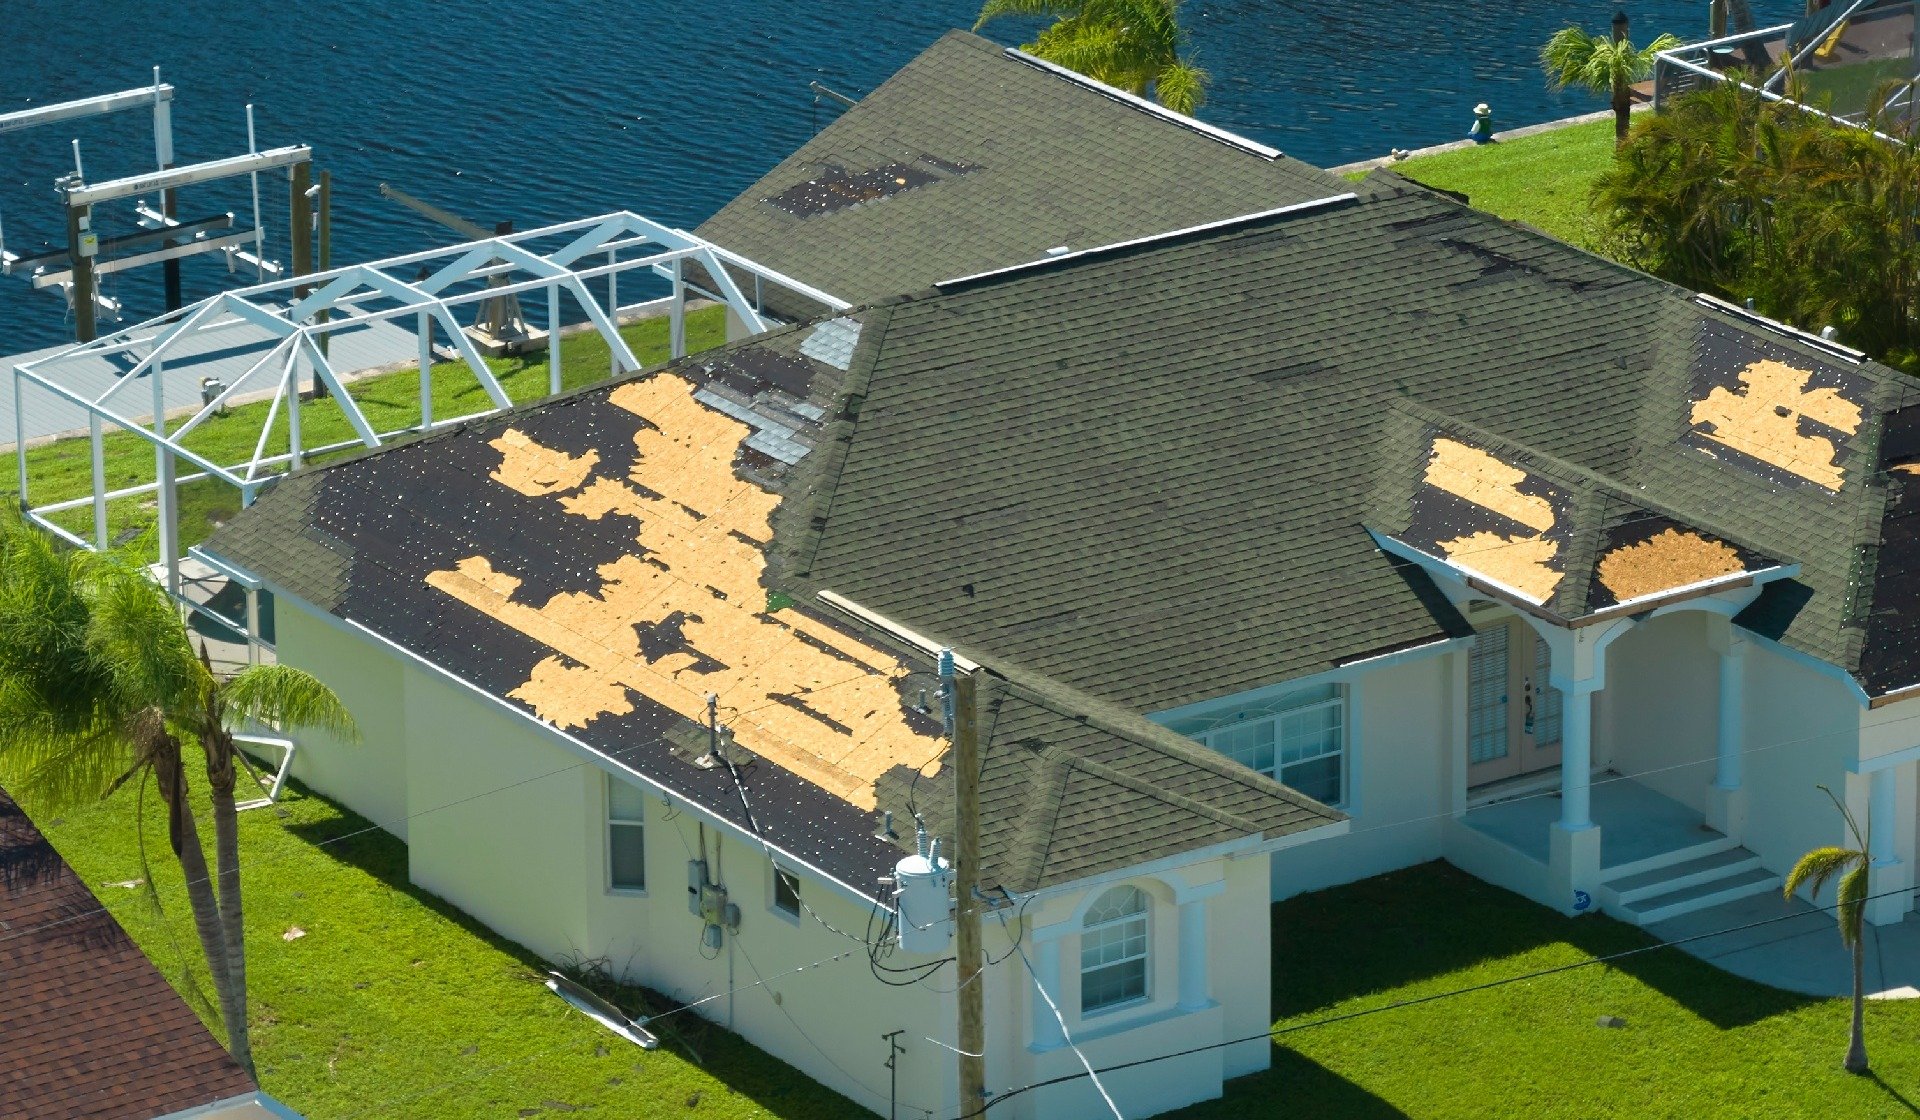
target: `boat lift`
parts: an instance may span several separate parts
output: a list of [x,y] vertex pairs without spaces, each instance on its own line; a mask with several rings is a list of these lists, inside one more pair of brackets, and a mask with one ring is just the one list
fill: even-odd
[[[252,268],[260,281],[283,274],[282,266],[264,257],[264,227],[260,214],[259,173],[287,167],[293,179],[295,259],[311,259],[311,223],[299,221],[311,168],[311,150],[303,145],[260,151],[256,145],[251,104],[247,108],[249,151],[243,155],[187,165],[175,165],[171,117],[175,88],[161,81],[158,66],[151,86],[0,114],[0,134],[135,109],[152,111],[156,169],[150,173],[88,184],[78,140],[73,140],[74,170],[54,182],[66,210],[67,248],[28,255],[7,251],[0,225],[0,273],[22,276],[36,289],[61,291],[73,312],[77,342],[92,341],[100,312],[118,318],[122,308],[98,289],[101,277],[146,265],[163,264],[167,311],[181,308],[180,259],[198,254],[223,251],[230,272],[243,265]],[[184,221],[177,217],[178,191],[183,187],[246,174],[253,184],[252,228],[236,229],[232,212]],[[134,213],[141,232],[101,239],[95,221],[94,206],[135,198]],[[149,205],[143,194],[157,197],[158,207]]]

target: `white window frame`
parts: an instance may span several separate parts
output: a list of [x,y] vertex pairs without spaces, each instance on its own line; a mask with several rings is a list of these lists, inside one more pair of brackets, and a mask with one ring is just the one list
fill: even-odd
[[[607,894],[643,897],[648,893],[646,887],[647,871],[645,863],[646,843],[645,798],[640,798],[641,809],[638,818],[616,817],[613,802],[614,785],[621,780],[610,774],[604,776],[603,803],[604,826],[602,830],[603,860],[605,868],[605,889]],[[614,880],[613,838],[615,830],[624,828],[639,830],[641,837],[642,863],[641,873],[642,885],[637,887],[618,885]],[[629,785],[629,788],[640,794],[639,787]]]
[[[770,864],[769,889],[768,905],[771,912],[798,925],[803,903],[803,880],[795,870],[775,862]],[[790,911],[780,903],[779,881],[782,876],[789,878],[793,884],[793,892],[796,904]]]
[[[1079,946],[1084,955],[1087,936],[1095,932],[1126,927],[1137,923],[1141,926],[1142,946],[1140,953],[1098,965],[1090,970],[1082,959],[1079,966],[1080,994],[1080,1016],[1084,1021],[1150,1003],[1153,995],[1153,895],[1147,890],[1134,884],[1119,884],[1103,889],[1088,908],[1089,915],[1109,893],[1131,887],[1144,902],[1140,911],[1092,923],[1084,917],[1080,921]],[[1088,1007],[1086,979],[1089,972],[1111,969],[1136,960],[1141,961],[1142,989],[1141,994],[1095,1007]]]
[[[1330,807],[1344,808],[1351,804],[1350,773],[1352,730],[1349,704],[1352,688],[1344,683],[1330,682],[1297,690],[1288,695],[1331,687],[1334,694],[1324,700],[1284,708],[1288,696],[1280,696],[1264,714],[1244,719],[1227,718],[1194,736],[1211,750],[1285,784],[1285,770],[1333,756],[1339,759],[1339,799],[1328,803]],[[1286,718],[1327,710],[1333,710],[1338,716],[1338,747],[1334,750],[1285,763],[1281,728]],[[1270,728],[1273,742],[1273,762],[1271,766],[1258,767],[1230,752],[1223,744],[1232,734],[1264,725]]]

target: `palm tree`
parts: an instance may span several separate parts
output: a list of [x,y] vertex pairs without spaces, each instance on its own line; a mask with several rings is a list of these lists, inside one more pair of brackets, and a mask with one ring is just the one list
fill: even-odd
[[1179,0],[986,0],[974,25],[976,30],[993,20],[1008,16],[1052,16],[1055,21],[1022,48],[1027,52],[1142,97],[1150,93],[1162,106],[1189,116],[1202,104],[1209,75],[1191,62],[1188,34],[1178,21]]
[[1790,900],[1802,884],[1808,884],[1814,899],[1829,879],[1840,876],[1836,890],[1836,911],[1841,938],[1852,954],[1852,1011],[1849,1046],[1843,1066],[1849,1073],[1864,1074],[1869,1069],[1863,1034],[1864,1006],[1864,915],[1869,879],[1870,845],[1845,805],[1825,785],[1818,787],[1839,807],[1854,842],[1854,848],[1836,846],[1817,848],[1803,855],[1787,876],[1782,894]]
[[[232,1055],[252,1075],[247,1019],[233,729],[256,721],[354,734],[351,718],[335,695],[313,676],[284,665],[255,665],[224,681],[213,673],[204,645],[196,656],[176,604],[138,567],[118,557],[66,550],[13,517],[0,522],[0,781],[47,812],[62,812],[104,797],[128,781],[153,778],[167,812],[169,846],[181,865],[195,928],[211,975]],[[215,841],[215,874],[210,876],[189,794],[182,741],[197,740],[205,755]]]
[[1628,134],[1631,105],[1630,86],[1651,74],[1656,53],[1681,45],[1679,38],[1664,33],[1645,48],[1637,48],[1626,38],[1627,22],[1624,12],[1615,14],[1610,37],[1593,36],[1576,26],[1569,26],[1556,33],[1541,50],[1540,59],[1551,88],[1560,89],[1575,85],[1599,94],[1609,94],[1616,121],[1616,146],[1624,144]]

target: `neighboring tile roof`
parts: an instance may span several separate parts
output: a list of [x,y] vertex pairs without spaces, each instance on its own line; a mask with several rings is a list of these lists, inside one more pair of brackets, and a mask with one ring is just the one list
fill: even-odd
[[[905,841],[910,799],[938,824],[951,782],[931,772],[947,750],[938,719],[918,706],[936,686],[925,652],[905,650],[816,602],[812,586],[764,579],[770,511],[840,449],[827,437],[857,405],[862,388],[845,379],[870,338],[860,314],[772,333],[635,377],[289,478],[206,546],[291,594],[366,627],[739,825],[761,827],[772,844],[867,892],[900,853],[874,836],[878,809],[894,809]],[[1008,667],[992,686],[984,795],[991,837],[983,857],[987,878],[1019,891],[1238,836],[1290,833],[1338,819],[1338,814],[1131,715]],[[725,769],[699,769],[691,760],[707,752],[704,693],[714,691],[737,744],[758,757],[745,773],[751,820]],[[1067,828],[1063,821],[1087,812],[1108,826]]]
[[1037,259],[1059,245],[1083,249],[1337,194],[1349,187],[1342,179],[1299,161],[1256,154],[1104,94],[1091,85],[1039,69],[979,36],[952,30],[698,228],[698,235],[849,302],[860,303],[929,286],[936,281]]
[[0,1114],[44,1120],[143,1120],[254,1092],[253,1083],[4,791],[0,791]]

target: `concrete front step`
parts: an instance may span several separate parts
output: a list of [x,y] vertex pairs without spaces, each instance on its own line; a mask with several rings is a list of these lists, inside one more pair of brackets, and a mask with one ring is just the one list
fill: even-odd
[[1702,858],[1737,849],[1739,845],[1736,841],[1710,829],[1700,829],[1701,842],[1663,852],[1659,854],[1626,863],[1602,867],[1603,881],[1611,884],[1625,878],[1634,877],[1650,872],[1696,861]]
[[1636,902],[1716,880],[1728,878],[1761,866],[1758,857],[1744,848],[1735,846],[1720,849],[1687,861],[1623,876],[1611,875],[1604,881],[1617,903]]
[[1731,875],[1716,877],[1674,890],[1621,903],[1615,909],[1615,916],[1636,926],[1644,926],[1738,899],[1781,890],[1782,879],[1759,866],[1755,865]]

